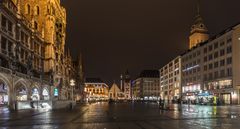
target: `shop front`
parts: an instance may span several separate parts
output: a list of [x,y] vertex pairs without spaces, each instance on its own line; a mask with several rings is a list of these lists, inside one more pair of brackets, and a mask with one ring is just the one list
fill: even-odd
[[214,104],[215,101],[213,100],[216,100],[215,96],[207,91],[201,91],[198,93],[197,100],[197,104],[206,105],[210,105]]
[[201,85],[199,84],[188,84],[187,86],[183,86],[182,89],[182,101],[185,103],[189,103],[196,104],[197,102],[198,94],[201,89]]
[[220,105],[225,105],[225,104],[227,105],[235,103],[233,101],[233,100],[235,93],[236,93],[234,89],[233,90],[232,80],[230,79],[222,79],[224,80],[219,80],[205,83],[204,85],[204,89],[207,90],[208,90],[208,92],[213,94],[217,99],[217,103]]

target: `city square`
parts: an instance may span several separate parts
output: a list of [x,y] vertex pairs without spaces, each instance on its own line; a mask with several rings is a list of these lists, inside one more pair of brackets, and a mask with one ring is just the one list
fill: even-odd
[[21,129],[31,128],[32,129],[55,129],[53,128],[68,129],[171,129],[238,129],[240,124],[239,122],[240,118],[240,106],[219,106],[183,105],[180,112],[178,105],[172,105],[170,111],[164,110],[160,110],[157,103],[149,102],[122,102],[109,104],[106,102],[98,102],[96,103],[79,105],[73,110],[66,109],[54,111],[47,110],[35,111],[37,110],[25,111],[21,111],[13,113],[6,111],[1,110],[1,119],[0,117],[1,128],[8,129],[14,128]]
[[68,0],[0,0],[0,128],[7,129],[235,129],[239,128],[240,112],[240,17],[238,12],[240,1],[236,0],[231,1],[207,0],[183,0],[179,1],[173,0],[79,0],[72,1]]

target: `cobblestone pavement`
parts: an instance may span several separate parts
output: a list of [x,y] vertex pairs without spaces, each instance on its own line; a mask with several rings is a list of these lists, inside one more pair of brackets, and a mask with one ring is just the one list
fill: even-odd
[[0,129],[68,129],[240,129],[240,106],[207,106],[185,105],[181,106],[175,105],[171,105],[170,111],[164,110],[160,110],[157,103],[114,103],[110,104],[106,103],[93,103],[95,104],[81,105],[77,106],[74,110],[70,111],[66,109],[62,110],[53,111],[43,110],[24,110],[16,112],[11,112],[6,109],[0,109]]

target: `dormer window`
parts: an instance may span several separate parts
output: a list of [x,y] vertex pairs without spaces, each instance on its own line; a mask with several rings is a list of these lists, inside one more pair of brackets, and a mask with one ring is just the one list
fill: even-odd
[[36,6],[34,11],[35,15],[40,15],[40,10],[39,6]]
[[30,14],[31,12],[31,8],[29,4],[27,4],[25,8],[25,12],[26,14]]

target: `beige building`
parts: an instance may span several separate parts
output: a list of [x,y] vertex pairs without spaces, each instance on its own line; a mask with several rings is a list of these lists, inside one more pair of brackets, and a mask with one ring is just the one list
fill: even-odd
[[120,89],[117,85],[117,84],[114,83],[110,89],[109,92],[109,99],[116,100],[120,100],[125,99],[125,95]]
[[16,108],[21,109],[21,107],[30,108],[30,102],[34,101],[57,100],[66,100],[72,99],[70,83],[70,79],[74,78],[77,71],[74,66],[70,53],[65,51],[66,10],[60,5],[60,0],[1,0],[0,3],[0,67],[0,104],[4,104],[16,109]]
[[160,90],[161,98],[165,100],[173,101],[177,101],[181,96],[181,69],[181,57],[179,56],[171,61],[166,65],[159,70],[160,72]]
[[10,0],[2,0],[0,3],[0,103],[9,106],[10,108],[17,109],[30,108],[30,101],[41,101],[41,102],[50,100],[50,84],[48,79],[43,79],[44,74],[44,40],[41,34],[34,31],[31,27],[31,23],[18,13],[18,9],[16,3]]
[[108,100],[109,94],[109,89],[108,85],[101,80],[102,79],[96,78],[86,78],[86,80],[84,88],[85,100],[88,101],[95,101],[104,100]]

